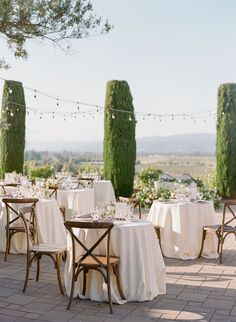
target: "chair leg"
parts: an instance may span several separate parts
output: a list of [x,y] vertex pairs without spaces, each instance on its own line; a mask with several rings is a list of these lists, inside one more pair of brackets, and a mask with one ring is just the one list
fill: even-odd
[[10,230],[6,229],[6,245],[5,252],[4,261],[8,260],[7,259],[7,256],[9,248],[9,231]]
[[61,294],[64,295],[64,292],[63,287],[61,281],[60,266],[60,258],[61,254],[56,254],[56,263],[57,277],[60,290]]
[[84,269],[83,272],[83,288],[82,293],[85,297],[87,282],[87,274],[88,270]]
[[116,279],[118,290],[120,295],[123,300],[127,300],[126,299],[123,292],[120,281],[119,266],[117,265],[113,267],[113,270],[116,277]]
[[206,238],[207,231],[204,229],[203,228],[202,239],[201,248],[199,253],[198,258],[200,258],[202,254],[203,249],[205,240]]
[[222,259],[223,249],[224,237],[222,236],[220,237],[219,248],[219,254],[220,264],[222,264]]
[[113,313],[112,303],[111,292],[111,288],[110,273],[110,268],[108,265],[107,270],[107,283],[108,297],[110,312],[112,315]]
[[41,258],[39,254],[36,254],[37,269],[36,277],[36,281],[40,280],[39,279],[40,269],[40,260]]
[[29,277],[30,269],[30,254],[27,254],[26,269],[25,281],[24,283],[23,292],[25,292],[27,287]]
[[67,311],[68,310],[70,309],[73,297],[75,284],[75,268],[73,267],[72,271],[71,275],[72,273],[71,284],[71,288],[69,300],[67,307]]

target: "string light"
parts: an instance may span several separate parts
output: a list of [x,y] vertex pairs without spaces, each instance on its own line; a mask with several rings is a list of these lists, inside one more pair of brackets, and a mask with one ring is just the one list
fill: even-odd
[[[128,113],[127,119],[130,121],[139,117],[141,117],[145,121],[147,117],[152,117],[154,121],[157,117],[160,123],[164,118],[169,118],[173,121],[179,117],[182,117],[185,121],[185,119],[190,118],[195,122],[202,115],[205,120],[207,116],[211,117],[212,115],[214,120],[217,118],[214,114],[216,110],[211,110],[188,114],[189,113],[165,114],[148,113],[129,111],[125,110],[121,108],[111,108],[105,113],[111,113],[113,120],[116,113]],[[80,111],[80,106],[88,106],[96,109],[97,113],[102,113],[102,110],[105,110],[104,106],[100,106],[100,105],[83,102],[76,100],[68,99],[57,96],[38,90],[28,87],[24,86],[23,88],[34,92],[34,98],[38,98],[38,94],[51,98],[50,99],[56,100],[56,106],[59,107],[59,102],[65,102],[69,103],[76,104],[77,111],[74,115],[75,120],[80,113],[84,116],[89,115],[94,119],[94,111],[88,110],[90,111]],[[56,115],[63,117],[63,119],[65,115],[71,115],[71,111],[61,113],[53,111],[40,110],[29,107],[25,107],[25,106],[17,103],[8,101],[8,104],[14,105],[17,107],[16,110],[18,112],[21,110],[20,107],[27,108],[28,110],[27,115],[30,110],[35,114],[40,113],[41,119],[43,115],[50,114],[54,119]],[[9,92],[10,94],[14,91],[9,87]],[[7,79],[0,78],[0,79],[4,81]],[[8,108],[5,109],[8,110]]]

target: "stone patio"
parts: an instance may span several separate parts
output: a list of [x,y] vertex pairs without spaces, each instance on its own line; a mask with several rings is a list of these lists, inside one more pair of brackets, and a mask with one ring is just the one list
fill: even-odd
[[26,293],[22,293],[25,270],[25,256],[10,254],[6,263],[3,259],[3,253],[0,253],[0,322],[23,321],[72,321],[107,321],[114,322],[125,321],[129,322],[162,321],[166,322],[175,320],[182,321],[236,321],[236,243],[233,237],[227,237],[222,266],[217,259],[201,259],[185,261],[165,258],[167,273],[167,294],[160,296],[149,302],[138,303],[133,301],[123,305],[114,305],[114,314],[110,315],[108,304],[86,300],[74,300],[70,311],[66,310],[68,298],[60,295],[52,262],[47,258],[42,259],[40,281],[35,283],[35,264],[31,270],[31,276]]

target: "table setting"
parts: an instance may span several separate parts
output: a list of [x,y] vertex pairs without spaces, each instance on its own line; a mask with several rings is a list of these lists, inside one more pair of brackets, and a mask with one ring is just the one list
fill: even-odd
[[[201,246],[202,232],[202,226],[213,225],[217,223],[216,217],[212,201],[204,200],[202,192],[197,190],[197,184],[193,183],[189,186],[179,184],[173,185],[171,192],[171,199],[164,199],[154,200],[150,209],[147,219],[155,225],[159,225],[161,228],[161,238],[162,248],[164,256],[172,258],[178,258],[183,260],[194,259],[198,257]],[[206,239],[203,256],[207,258],[218,258],[217,247],[217,240],[214,234],[209,234]]]
[[[88,218],[73,217],[72,220],[100,222],[109,221],[114,223],[114,227],[111,232],[110,248],[112,256],[118,256],[120,259],[120,276],[123,290],[126,300],[121,299],[114,280],[114,275],[112,278],[112,294],[113,302],[120,304],[130,301],[144,301],[151,300],[159,294],[165,294],[166,290],[166,285],[165,266],[158,241],[154,229],[153,224],[145,220],[141,220],[133,218],[133,209],[128,204],[122,203],[113,204],[111,203],[106,204],[105,203],[97,206]],[[85,297],[97,301],[107,301],[105,289],[106,287],[98,273],[93,271],[89,276],[89,281]],[[64,277],[65,285],[67,294],[70,295],[71,265],[71,260],[72,256],[71,249],[71,241],[68,237],[67,244],[67,258],[65,266]],[[91,230],[85,231],[81,229],[76,229],[77,238],[82,238],[85,243],[89,246],[100,234],[99,230]],[[79,297],[83,298],[81,286],[82,286],[82,281],[79,276],[75,286],[74,297]],[[78,254],[82,251],[78,245]],[[103,251],[99,247],[99,251]]]

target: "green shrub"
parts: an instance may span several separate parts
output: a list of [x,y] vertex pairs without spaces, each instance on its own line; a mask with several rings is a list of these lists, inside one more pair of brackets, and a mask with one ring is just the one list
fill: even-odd
[[141,207],[148,208],[150,208],[153,202],[153,200],[156,200],[160,198],[167,199],[168,199],[171,197],[171,193],[169,189],[165,188],[161,188],[157,189],[148,187],[146,187],[142,189],[143,190],[136,192],[134,196],[139,200]]
[[47,165],[49,166],[40,166],[32,168],[31,167],[28,171],[29,173],[29,177],[32,179],[39,178],[48,178],[54,175],[54,170],[51,166]]
[[138,173],[137,178],[137,184],[139,187],[143,187],[148,186],[153,187],[154,183],[154,181],[157,181],[162,173],[164,173],[159,169],[151,167],[148,168],[144,169],[143,169]]

